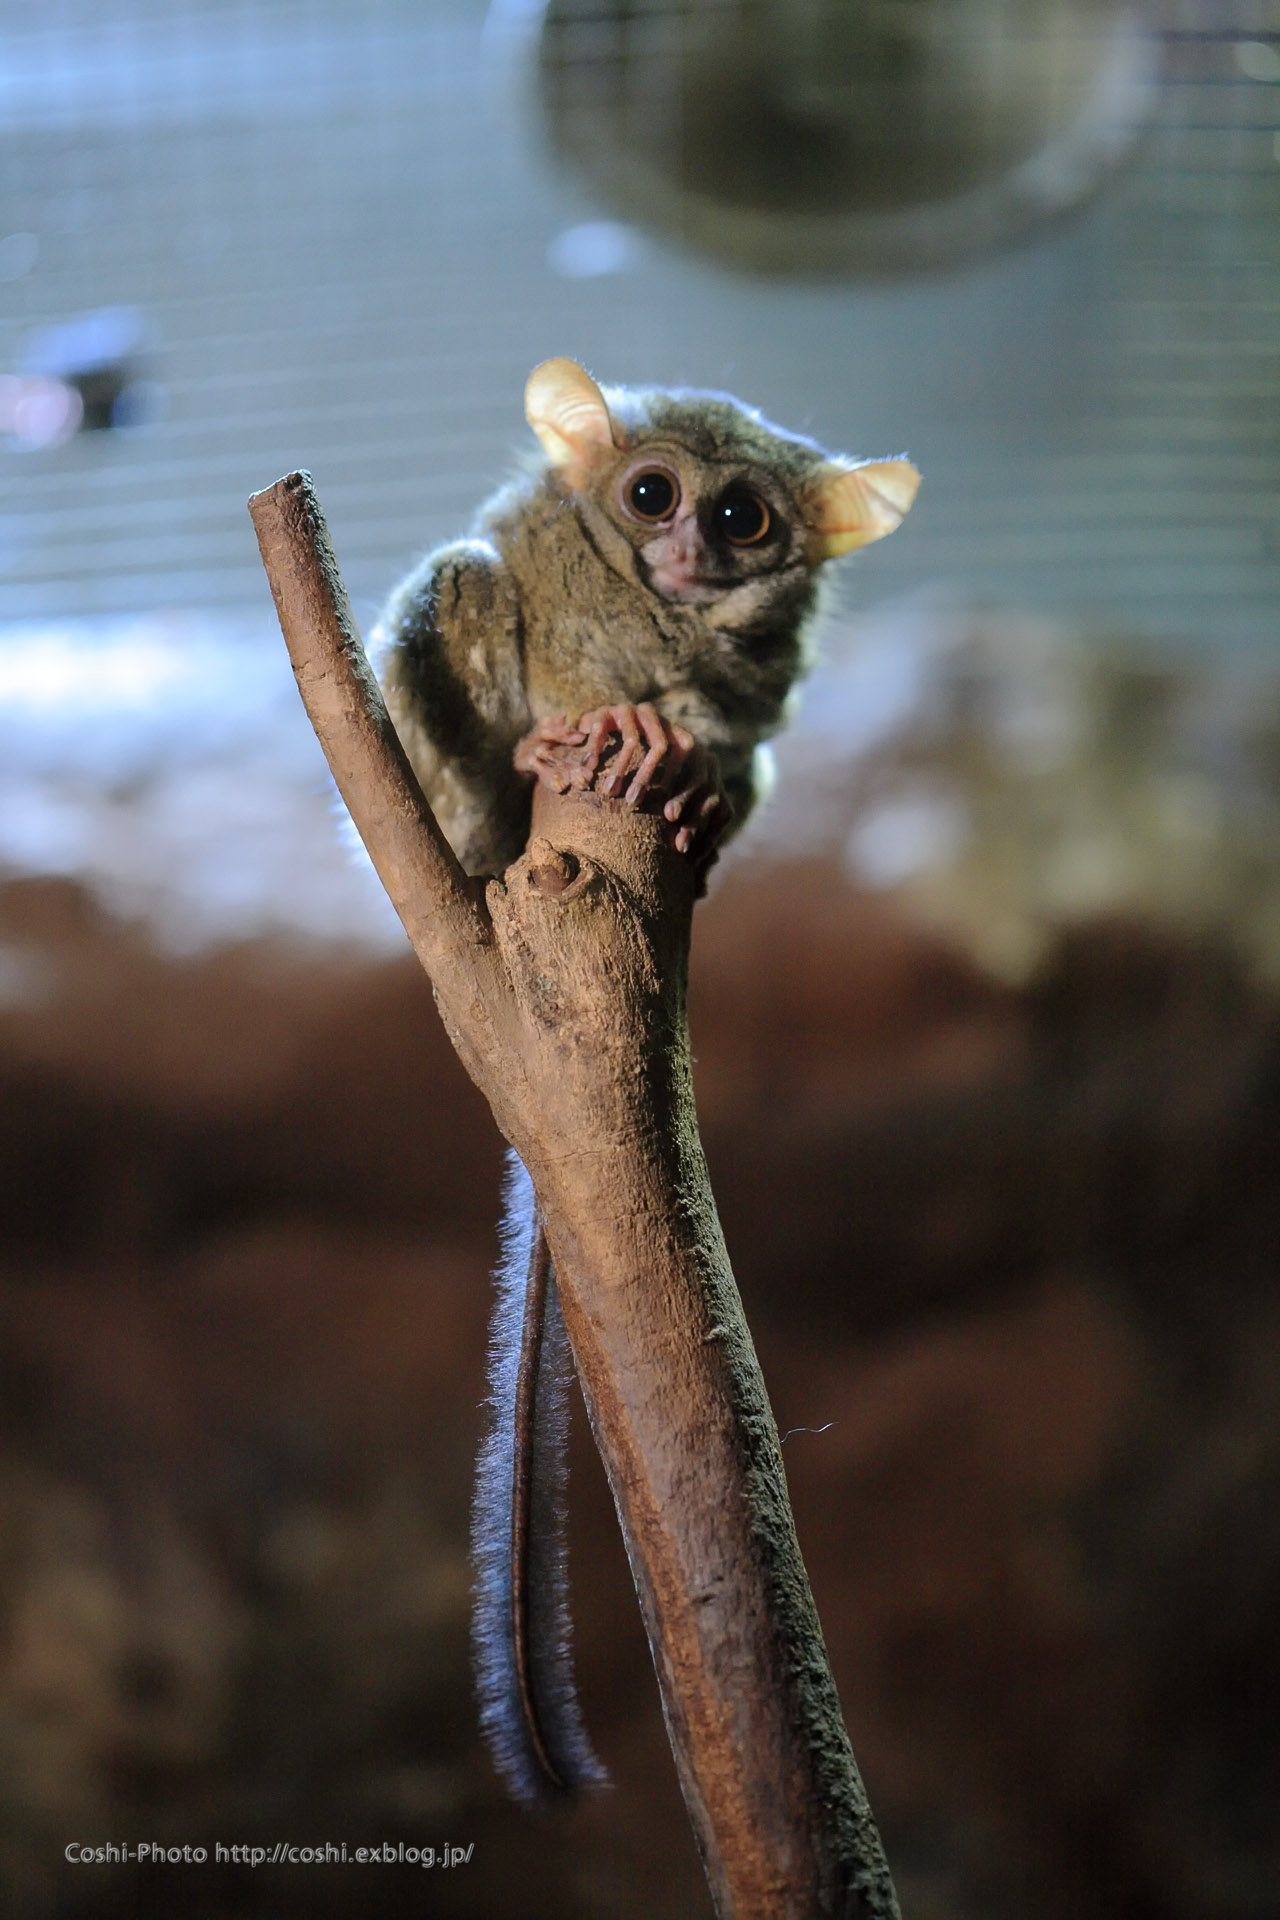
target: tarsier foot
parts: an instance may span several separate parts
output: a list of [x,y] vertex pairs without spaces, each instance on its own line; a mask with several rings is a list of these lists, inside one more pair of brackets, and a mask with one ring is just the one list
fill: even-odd
[[[662,813],[675,829],[673,841],[676,850],[694,857],[701,892],[721,840],[734,816],[721,784],[716,758],[685,729],[661,715],[651,703],[618,703],[585,712],[573,724],[565,715],[545,719],[517,745],[514,766],[544,781],[558,792],[595,785],[601,793],[638,807],[651,794],[663,800]],[[616,735],[618,744],[611,751],[609,743]],[[580,746],[581,752],[563,752]]]

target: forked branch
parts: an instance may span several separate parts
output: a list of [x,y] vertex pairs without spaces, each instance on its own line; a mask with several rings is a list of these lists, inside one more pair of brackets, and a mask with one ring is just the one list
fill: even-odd
[[362,651],[308,475],[294,473],[249,502],[300,689],[340,790],[431,981],[453,1042],[533,1178],[554,1259],[562,1308],[592,1426],[611,1483],[646,1624],[677,1768],[721,1920],[890,1920],[897,1912],[892,1883],[847,1739],[790,1512],[776,1431],[724,1246],[697,1132],[684,1007],[694,880],[659,814],[588,792],[537,790],[527,854],[482,892],[460,872],[409,769]]

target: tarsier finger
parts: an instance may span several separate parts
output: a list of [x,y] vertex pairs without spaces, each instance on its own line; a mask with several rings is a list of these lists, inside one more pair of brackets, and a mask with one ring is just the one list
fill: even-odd
[[537,777],[559,794],[564,794],[569,790],[571,783],[570,777],[550,755],[541,752],[533,755],[533,766]]
[[709,776],[705,761],[701,755],[695,756],[690,755],[691,764],[686,770],[689,776],[684,785],[667,800],[664,807],[664,816],[673,822],[680,820],[692,801],[705,791]]
[[642,753],[640,729],[635,708],[622,707],[614,710],[617,717],[616,730],[620,733],[621,743],[611,764],[609,772],[602,784],[602,790],[612,797],[619,792]]
[[585,746],[577,785],[585,787],[594,780],[610,736],[616,734],[619,743],[610,755],[607,771],[599,782],[599,791],[610,796],[616,795],[636,768],[646,760],[656,744],[661,751],[665,751],[666,739],[663,723],[654,708],[645,702],[639,708],[627,701],[585,712],[578,721],[579,728],[585,730]]
[[614,709],[605,707],[580,715],[579,725],[586,728],[587,734],[584,764],[592,773],[598,764],[603,745],[609,734],[615,730]]
[[645,793],[656,771],[669,754],[670,746],[667,727],[653,706],[643,702],[636,710],[648,749],[627,790],[625,797],[628,804],[635,806]]
[[[661,765],[661,780],[657,784],[658,792],[667,793],[681,781],[695,748],[692,738],[679,729],[682,738],[675,738],[677,731],[673,729],[673,743]],[[664,817],[673,818],[667,812],[664,804]]]
[[558,748],[580,744],[586,737],[580,728],[570,724],[566,715],[542,717],[516,745],[512,755],[512,764],[517,772],[531,774],[553,786],[559,792],[567,789],[559,784],[560,770],[552,757]]

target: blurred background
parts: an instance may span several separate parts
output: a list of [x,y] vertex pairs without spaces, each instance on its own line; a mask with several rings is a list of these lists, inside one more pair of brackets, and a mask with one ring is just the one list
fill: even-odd
[[[1271,1272],[1280,1203],[1280,7],[1267,0],[733,0],[43,0],[0,0],[0,1865],[6,1911],[35,1920],[399,1911],[663,1920],[709,1914],[606,1488],[579,1420],[572,1522],[581,1682],[615,1788],[569,1816],[536,1823],[506,1805],[478,1745],[468,1681],[466,1519],[479,1407],[501,1144],[376,884],[348,852],[275,626],[243,499],[295,465],[313,469],[361,623],[420,552],[460,530],[524,444],[521,385],[539,358],[573,354],[605,380],[724,386],[837,450],[912,454],[926,482],[903,532],[840,571],[818,669],[780,754],[777,797],[727,859],[696,924],[692,1015],[703,1128],[727,1235],[779,1421],[801,1537],[850,1725],[908,1915],[918,1920],[1268,1920],[1280,1907],[1280,1313]],[[214,1845],[475,1845],[465,1868],[213,1866]],[[206,1866],[67,1866],[65,1847],[114,1843],[206,1846]]]

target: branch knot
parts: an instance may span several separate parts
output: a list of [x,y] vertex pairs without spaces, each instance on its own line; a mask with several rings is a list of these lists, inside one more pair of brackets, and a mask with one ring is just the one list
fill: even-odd
[[557,849],[545,838],[537,837],[532,840],[529,847],[530,864],[528,870],[529,882],[542,893],[553,897],[563,894],[578,876],[581,865],[574,855]]

